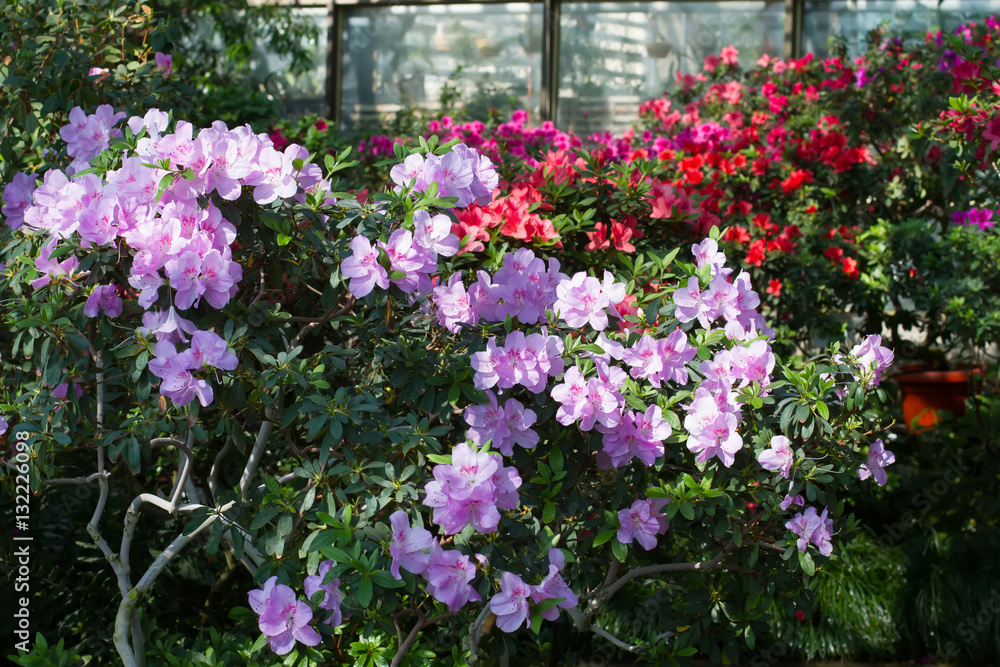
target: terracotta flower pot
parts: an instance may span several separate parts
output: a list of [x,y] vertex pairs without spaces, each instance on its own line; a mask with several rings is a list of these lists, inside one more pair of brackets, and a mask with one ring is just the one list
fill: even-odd
[[935,426],[940,420],[939,411],[945,410],[959,417],[966,413],[965,400],[970,394],[970,386],[973,376],[981,373],[980,369],[910,371],[899,374],[895,378],[899,385],[902,399],[902,408],[906,427],[914,432],[919,432]]

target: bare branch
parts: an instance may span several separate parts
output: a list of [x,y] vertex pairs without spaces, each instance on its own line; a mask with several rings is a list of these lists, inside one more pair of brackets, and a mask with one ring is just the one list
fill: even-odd
[[265,420],[262,424],[252,451],[242,474],[240,482],[240,493],[242,498],[246,499],[252,479],[260,462],[269,437],[273,429],[273,421]]
[[467,661],[470,667],[478,662],[478,646],[486,620],[491,612],[489,603],[487,603],[471,627],[468,636],[469,640],[470,654]]
[[[412,629],[404,641],[401,642],[396,654],[393,658],[390,667],[399,667],[406,653],[416,640],[420,630],[457,614],[459,611],[449,611],[429,619],[419,610],[413,609],[408,611],[416,614],[418,618],[417,622]],[[397,631],[397,636],[401,637],[398,621],[394,619]]]
[[310,322],[305,325],[287,346],[288,350],[294,349],[310,332],[318,326],[349,312],[354,302],[353,296],[345,305],[340,308],[334,308],[329,310],[320,318]]
[[619,639],[603,629],[596,624],[591,624],[590,629],[591,631],[607,640],[616,646],[622,649],[633,653],[637,653],[642,649],[642,645],[639,644],[631,645]]
[[81,476],[73,478],[55,478],[43,480],[43,485],[72,485],[87,484],[94,481],[98,481],[102,478],[106,479],[111,475],[106,471],[94,473],[86,477]]
[[219,480],[222,465],[226,457],[233,447],[233,441],[232,437],[227,437],[226,442],[224,446],[215,457],[210,473],[208,484],[210,493],[212,497],[213,501],[217,501]]

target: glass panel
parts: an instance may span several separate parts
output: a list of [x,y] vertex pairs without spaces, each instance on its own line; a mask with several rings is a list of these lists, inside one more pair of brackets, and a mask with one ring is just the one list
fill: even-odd
[[567,2],[563,4],[560,30],[558,126],[582,134],[606,130],[621,131],[636,122],[639,103],[675,88],[677,75],[700,72],[704,57],[719,53],[722,47],[732,44],[740,50],[739,61],[744,68],[753,66],[762,54],[781,56],[784,49],[784,1],[749,0],[738,2]]
[[347,127],[398,111],[408,105],[429,113],[440,109],[442,97],[457,91],[472,116],[483,117],[491,106],[505,112],[513,105],[537,117],[540,96],[542,8],[528,3],[401,6],[352,9],[348,11],[344,35],[342,69],[342,121]]
[[264,62],[265,74],[271,77],[283,99],[284,106],[283,115],[293,117],[311,113],[322,114],[325,107],[325,93],[327,64],[326,53],[329,10],[325,7],[294,8],[292,11],[298,19],[314,23],[318,29],[318,39],[309,45],[313,55],[313,69],[295,78],[286,72],[290,60],[268,54]]
[[1000,10],[1000,0],[944,0],[939,7],[937,0],[834,0],[830,1],[808,1],[804,4],[803,25],[803,52],[812,52],[825,57],[828,52],[828,36],[839,35],[846,39],[850,55],[855,56],[863,50],[866,34],[885,20],[891,21],[892,28],[920,37],[927,31],[952,30],[966,21],[979,21]]

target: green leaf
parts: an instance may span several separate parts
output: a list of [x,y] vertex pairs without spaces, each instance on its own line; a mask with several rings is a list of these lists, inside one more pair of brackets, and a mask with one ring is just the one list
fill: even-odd
[[553,445],[548,458],[550,467],[551,467],[552,471],[557,473],[563,471],[564,457],[558,445]]
[[598,534],[595,538],[593,544],[594,547],[597,547],[605,543],[613,537],[616,533],[616,529],[609,529]]
[[627,545],[623,544],[619,541],[616,538],[612,544],[612,550],[614,555],[619,562],[625,562],[627,557],[628,549]]
[[815,574],[815,565],[811,556],[808,551],[803,552],[799,552],[799,563],[803,571],[806,575],[811,576]]
[[373,588],[371,580],[367,577],[363,577],[359,585],[357,592],[358,600],[362,607],[368,607],[371,602],[373,593]]
[[540,627],[543,619],[539,611],[535,611],[531,614],[530,627],[531,631],[537,635],[540,631]]
[[405,586],[405,582],[402,580],[397,580],[388,572],[380,570],[371,573],[371,577],[375,584],[383,588],[397,588]]

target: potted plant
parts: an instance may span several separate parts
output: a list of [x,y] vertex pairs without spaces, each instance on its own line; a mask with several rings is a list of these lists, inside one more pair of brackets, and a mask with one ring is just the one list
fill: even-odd
[[894,339],[901,342],[908,334],[917,343],[901,347],[903,364],[896,376],[900,389],[905,421],[919,431],[940,422],[940,411],[945,410],[959,416],[965,414],[965,401],[989,371],[997,367],[997,342],[1000,338],[1000,273],[996,266],[996,258],[1000,252],[1000,235],[992,225],[965,224],[973,211],[973,218],[982,218],[994,211],[973,208],[956,214],[953,223],[943,231],[936,231],[936,223],[905,223],[894,230],[894,248],[905,252],[896,256],[895,278],[888,294],[896,309],[886,316]]

